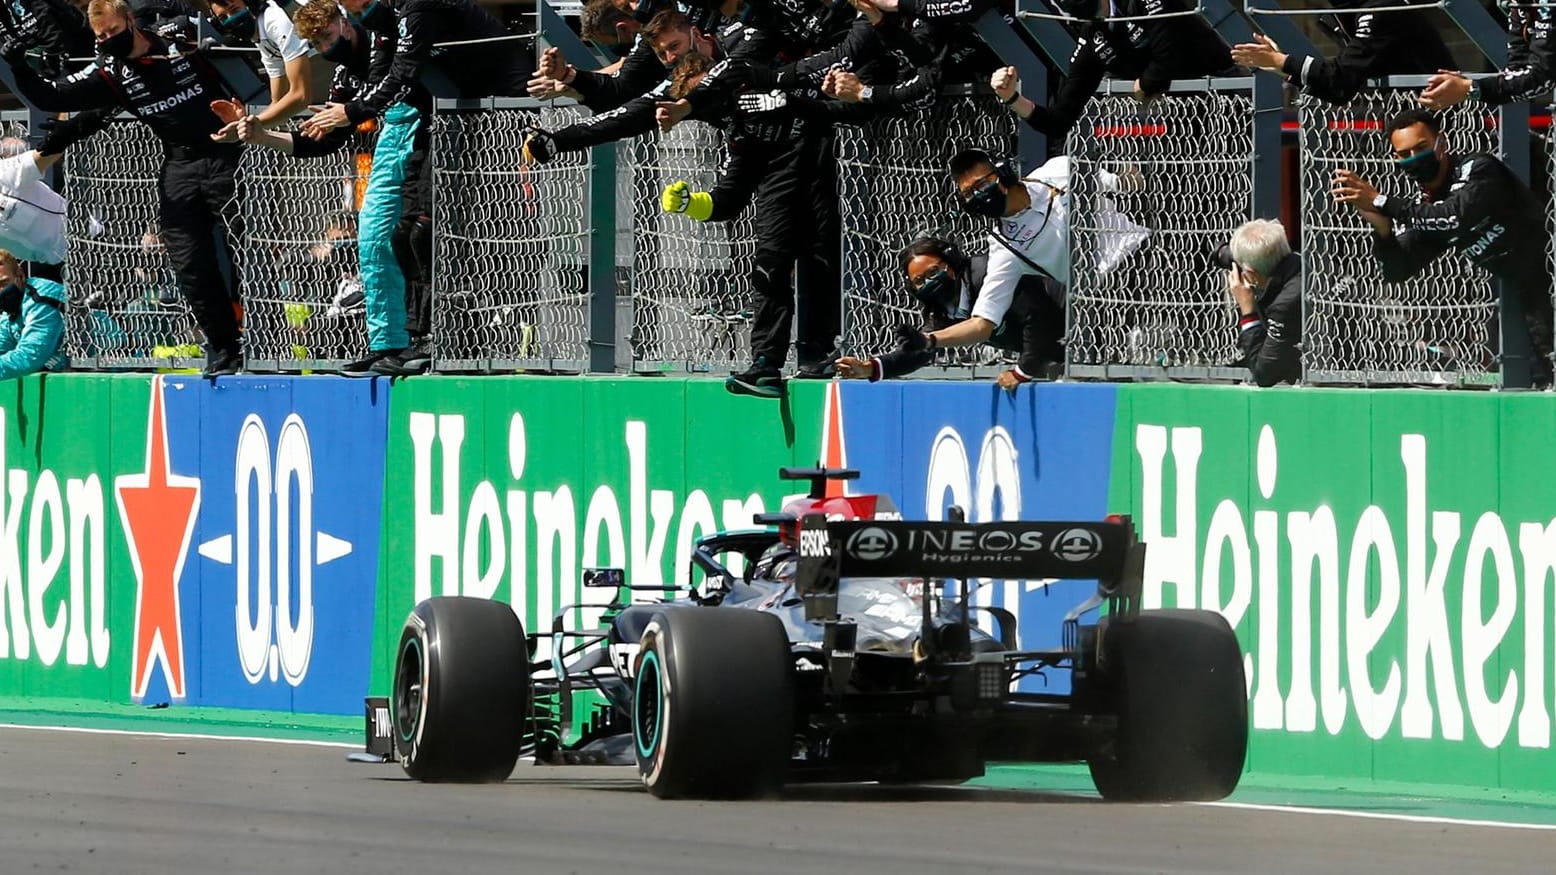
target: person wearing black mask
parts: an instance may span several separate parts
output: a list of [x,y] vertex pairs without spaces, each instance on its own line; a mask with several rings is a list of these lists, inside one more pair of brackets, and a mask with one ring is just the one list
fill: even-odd
[[238,145],[212,142],[212,137],[223,125],[210,108],[212,103],[235,97],[228,85],[200,54],[175,55],[167,41],[139,29],[125,0],[91,0],[87,14],[102,56],[94,65],[64,80],[46,80],[19,61],[26,49],[10,41],[0,46],[0,54],[11,65],[20,94],[38,109],[51,113],[121,106],[144,122],[163,144],[164,158],[159,181],[159,222],[180,287],[208,344],[206,376],[236,373],[242,367],[238,271],[226,276],[217,255],[219,249],[235,267],[233,239],[241,234],[241,204],[235,175],[242,149]]
[[[312,76],[309,58],[309,45],[296,35],[292,20],[275,0],[258,0],[252,9],[245,0],[209,0],[209,6],[220,30],[235,44],[255,46],[270,87],[270,103],[250,119],[265,127],[284,121],[306,108],[310,99],[308,86]],[[235,125],[229,125],[223,133],[236,138]]]
[[1331,59],[1283,52],[1275,42],[1263,34],[1256,35],[1255,42],[1233,46],[1232,57],[1238,64],[1279,74],[1296,87],[1320,99],[1338,105],[1349,103],[1371,78],[1402,74],[1432,74],[1454,66],[1453,56],[1425,11],[1371,11],[1418,2],[1423,8],[1432,5],[1424,0],[1336,0],[1334,5],[1347,10],[1343,20],[1340,16],[1323,16],[1321,22],[1343,47],[1339,55]]
[[[923,310],[923,328],[905,324],[896,329],[902,345],[893,351],[867,358],[844,356],[837,361],[838,374],[845,378],[868,378],[871,382],[905,376],[933,362],[933,350],[925,343],[926,332],[945,333],[960,322],[971,320],[987,270],[987,256],[969,257],[953,240],[927,233],[914,240],[901,254],[901,267],[908,291]],[[1029,380],[1056,377],[1063,363],[1064,312],[1057,301],[1063,295],[1050,278],[1028,275],[1018,279],[1015,295],[986,341],[994,347],[1021,355],[1017,364],[998,375],[997,384],[1010,390]]]
[[1336,169],[1331,193],[1336,202],[1351,204],[1373,228],[1373,251],[1386,282],[1400,282],[1420,274],[1440,253],[1452,248],[1499,279],[1519,297],[1530,334],[1534,356],[1530,368],[1537,384],[1551,383],[1552,326],[1551,267],[1546,255],[1549,237],[1535,193],[1496,157],[1484,153],[1460,156],[1450,153],[1438,119],[1428,111],[1413,108],[1397,115],[1389,122],[1388,133],[1397,168],[1411,177],[1421,189],[1415,199],[1388,197],[1351,169]]

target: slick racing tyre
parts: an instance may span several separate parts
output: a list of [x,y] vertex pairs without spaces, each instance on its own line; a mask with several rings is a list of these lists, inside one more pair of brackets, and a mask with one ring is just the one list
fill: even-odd
[[1232,629],[1219,613],[1196,610],[1162,610],[1141,612],[1132,623],[1109,622],[1101,632],[1101,669],[1118,726],[1112,757],[1097,756],[1088,761],[1096,787],[1105,799],[1121,801],[1208,801],[1226,798],[1237,786],[1245,762],[1248,733],[1247,701],[1242,652]]
[[509,604],[489,600],[463,597],[436,597],[419,603],[408,618],[400,640],[390,701],[396,746],[403,768],[410,777],[427,782],[500,782],[512,773],[521,748],[530,692],[529,664],[524,629]]
[[642,636],[633,700],[634,745],[640,772],[649,791],[658,798],[751,798],[776,794],[783,786],[792,744],[793,701],[790,647],[782,623],[770,614],[736,609],[682,608],[658,612],[649,622]]

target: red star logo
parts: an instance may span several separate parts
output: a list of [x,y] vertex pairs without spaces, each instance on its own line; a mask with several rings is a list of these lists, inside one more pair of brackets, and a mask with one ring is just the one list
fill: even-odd
[[115,493],[138,583],[132,670],[132,697],[138,701],[145,696],[152,672],[154,655],[159,657],[172,699],[183,699],[186,695],[178,585],[200,501],[200,479],[176,475],[170,471],[162,377],[155,377],[152,386],[146,448],[146,467],[144,473],[123,475],[115,478]]
[[[824,413],[821,455],[823,466],[827,468],[847,468],[846,451],[843,434],[843,427],[839,385],[834,382],[827,386]],[[826,493],[828,497],[845,496],[844,481],[831,480],[827,482]]]

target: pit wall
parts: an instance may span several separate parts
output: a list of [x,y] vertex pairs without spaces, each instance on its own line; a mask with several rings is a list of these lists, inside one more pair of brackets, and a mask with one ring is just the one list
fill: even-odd
[[[1253,731],[1249,767],[1259,773],[1541,790],[1553,783],[1551,745],[1556,475],[1546,463],[1556,426],[1556,398],[1541,395],[1070,384],[1024,388],[1013,397],[984,383],[794,384],[785,403],[728,396],[717,381],[655,378],[423,378],[390,385],[376,380],[65,375],[0,383],[0,711],[70,701],[59,713],[169,704],[170,719],[241,708],[273,720],[360,719],[363,695],[385,693],[401,622],[419,597],[460,593],[514,602],[529,628],[545,628],[561,605],[578,600],[581,567],[624,566],[635,583],[684,582],[693,539],[776,509],[803,486],[775,479],[779,465],[844,464],[863,472],[852,490],[890,493],[906,516],[936,518],[956,503],[975,521],[1132,513],[1149,547],[1146,605],[1211,607],[1229,617],[1246,649]],[[996,581],[979,598],[1017,613],[1025,647],[1057,644],[1060,618],[1088,593],[1086,584]],[[1027,681],[1035,689],[1063,689],[1063,677]]]

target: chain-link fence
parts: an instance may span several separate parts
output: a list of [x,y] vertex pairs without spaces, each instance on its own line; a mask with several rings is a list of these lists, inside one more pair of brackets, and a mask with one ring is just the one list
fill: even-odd
[[521,146],[529,128],[553,130],[582,117],[577,107],[541,105],[526,99],[501,99],[466,108],[441,102],[431,131],[434,168],[434,337],[439,371],[587,370],[589,362],[589,294],[585,280],[590,226],[589,179],[592,168],[589,153],[568,153],[543,166],[525,163]]
[[[1414,278],[1400,283],[1385,283],[1372,251],[1372,227],[1349,205],[1335,203],[1330,194],[1333,170],[1351,168],[1389,197],[1415,199],[1415,183],[1394,170],[1386,128],[1394,114],[1418,106],[1419,87],[1362,91],[1348,106],[1338,107],[1303,96],[1298,106],[1301,125],[1301,197],[1305,271],[1304,360],[1305,380],[1318,383],[1495,385],[1498,305],[1490,277],[1455,251],[1445,252]],[[1497,153],[1500,129],[1494,111],[1474,100],[1439,113],[1444,138],[1454,154]]]
[[159,140],[139,121],[120,119],[109,124],[102,132],[72,147],[66,160],[64,194],[67,200],[67,256],[65,273],[69,302],[65,348],[74,366],[102,368],[157,368],[201,366],[204,356],[200,335],[168,261],[158,221],[158,182],[163,153]]
[[245,184],[242,270],[245,300],[245,351],[249,370],[330,370],[359,357],[365,348],[365,307],[357,254],[357,217],[362,187],[367,179],[375,134],[354,132],[343,149],[321,159],[303,160],[267,148],[247,148],[239,172]]
[[[976,146],[1001,155],[1015,155],[1017,121],[991,93],[962,88],[947,93],[928,107],[872,120],[866,124],[839,126],[836,136],[842,242],[843,352],[855,355],[881,353],[895,346],[894,328],[902,324],[921,325],[924,317],[905,285],[898,254],[914,239],[927,232],[952,239],[974,256],[986,254],[990,221],[963,213],[946,166],[950,158],[963,149]],[[939,372],[967,376],[965,367],[1002,362],[1004,355],[990,347],[941,351]],[[935,376],[938,370],[927,367],[916,376]]]
[[703,223],[682,214],[665,214],[660,207],[660,192],[673,181],[686,180],[694,191],[710,191],[723,163],[723,132],[703,124],[680,124],[667,134],[650,134],[631,141],[629,159],[632,258],[630,331],[631,367],[640,371],[701,371],[726,372],[744,367],[749,358],[748,322],[754,305],[749,279],[756,248],[753,209],[748,207],[736,221]]
[[1212,267],[1211,256],[1253,212],[1254,115],[1251,79],[1175,82],[1173,90],[1143,106],[1131,95],[1132,82],[1108,82],[1104,92],[1091,99],[1066,141],[1070,160],[1072,277],[1067,352],[1071,377],[1155,377],[1243,379],[1248,371],[1237,368],[1236,313],[1227,291],[1224,273]]

